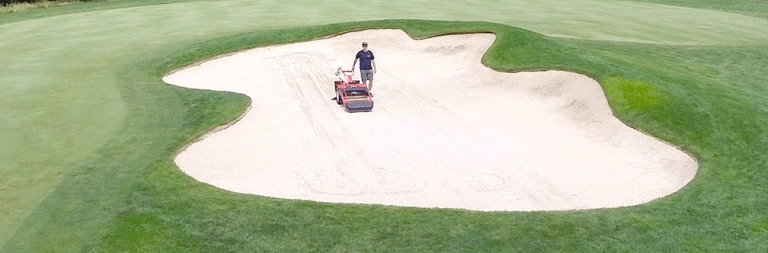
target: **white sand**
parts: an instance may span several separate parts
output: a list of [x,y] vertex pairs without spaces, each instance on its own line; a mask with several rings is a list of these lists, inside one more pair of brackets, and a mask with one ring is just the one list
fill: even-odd
[[[612,115],[601,87],[595,80],[583,75],[560,71],[517,73],[499,73],[483,66],[479,61],[496,37],[490,34],[455,35],[415,41],[399,30],[368,30],[310,42],[259,48],[212,60],[174,73],[163,79],[170,84],[193,88],[231,91],[246,94],[253,99],[252,107],[240,121],[191,145],[174,159],[182,170],[198,180],[231,191],[283,198],[346,203],[363,203],[423,207],[457,208],[489,211],[512,210],[569,210],[637,205],[671,194],[692,180],[698,166],[693,158],[669,145],[626,126]],[[371,113],[347,113],[332,100],[334,72],[339,66],[350,67],[362,41],[367,41],[375,54],[378,67],[373,89],[375,106]]]

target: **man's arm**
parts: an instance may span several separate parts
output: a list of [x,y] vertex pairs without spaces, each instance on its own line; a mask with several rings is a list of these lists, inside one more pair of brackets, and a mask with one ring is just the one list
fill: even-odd
[[371,63],[373,68],[373,73],[376,74],[376,70],[377,68],[375,62],[375,60],[371,59]]
[[358,60],[360,56],[359,51],[356,55],[352,65],[352,69],[350,70],[354,71],[354,66],[355,68],[356,63]]

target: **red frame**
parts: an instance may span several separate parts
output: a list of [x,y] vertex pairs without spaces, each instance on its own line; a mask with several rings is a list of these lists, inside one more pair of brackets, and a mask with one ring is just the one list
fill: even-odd
[[[336,73],[339,80],[335,82],[336,99],[338,104],[343,104],[346,109],[351,112],[354,111],[368,111],[372,110],[373,102],[370,92],[365,84],[353,79],[354,70],[343,70],[340,66]],[[365,91],[365,96],[352,96],[348,95],[347,89],[352,87],[361,89]],[[366,105],[361,108],[357,105],[350,109],[350,102],[353,101],[359,105],[360,104]]]

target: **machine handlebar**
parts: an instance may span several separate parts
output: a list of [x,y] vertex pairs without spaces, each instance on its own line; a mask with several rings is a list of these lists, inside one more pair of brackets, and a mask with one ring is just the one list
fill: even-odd
[[[339,76],[339,77],[342,81],[346,81],[351,82],[354,74],[354,70],[353,69],[347,70],[343,70],[342,67],[339,67],[336,72],[335,75]],[[347,79],[348,80],[344,80],[341,76],[338,75],[343,74]]]

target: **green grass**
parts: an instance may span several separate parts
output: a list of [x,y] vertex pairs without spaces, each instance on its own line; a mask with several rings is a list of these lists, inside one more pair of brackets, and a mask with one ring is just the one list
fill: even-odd
[[[767,158],[762,150],[768,143],[765,121],[768,111],[764,65],[768,56],[760,21],[721,13],[709,16],[722,27],[745,32],[744,36],[730,36],[721,29],[681,31],[691,24],[668,22],[644,22],[638,14],[621,12],[622,8],[641,7],[661,12],[649,20],[668,15],[694,17],[698,10],[632,3],[592,5],[592,12],[568,13],[577,4],[545,8],[552,3],[525,1],[484,6],[476,3],[458,11],[448,6],[429,6],[435,12],[402,12],[420,4],[400,2],[377,6],[373,15],[336,16],[337,5],[322,6],[313,13],[288,3],[215,1],[154,5],[152,1],[121,1],[104,3],[80,3],[52,9],[0,15],[0,45],[3,49],[0,102],[0,162],[0,250],[5,252],[122,251],[308,251],[325,252],[366,251],[405,252],[438,251],[492,252],[503,251],[637,251],[658,252],[693,251],[764,252],[768,235],[768,215],[763,213]],[[701,168],[695,180],[680,192],[649,204],[636,207],[576,212],[492,213],[353,205],[336,205],[234,194],[200,184],[179,171],[169,158],[183,145],[207,130],[235,118],[249,104],[248,97],[228,93],[194,91],[163,85],[159,78],[170,70],[220,54],[261,45],[303,40],[372,27],[402,28],[417,38],[460,32],[495,32],[500,38],[484,58],[484,63],[500,71],[563,69],[588,74],[602,83],[615,113],[628,124],[676,144],[698,157]],[[380,21],[282,29],[288,27],[401,17],[492,21],[568,37],[722,45],[714,46],[667,46],[544,37],[532,32],[497,24],[413,21]],[[599,22],[624,17],[622,34],[611,34],[616,27]],[[598,10],[612,10],[608,17],[582,17]],[[660,27],[674,27],[678,35],[653,30]],[[531,9],[518,15],[501,15],[517,8]]]
[[646,82],[618,77],[610,77],[603,80],[603,86],[606,93],[612,94],[613,109],[617,114],[624,115],[635,112],[652,110],[663,104],[661,97],[658,92],[657,88],[652,84]]
[[[54,17],[91,11],[93,15],[112,14],[103,17],[127,17],[138,14],[157,14],[146,18],[161,18],[194,24],[206,20],[227,28],[249,25],[260,27],[290,27],[382,19],[417,19],[475,21],[485,21],[506,24],[553,36],[583,38],[599,40],[653,42],[672,44],[718,44],[725,45],[762,43],[768,39],[768,21],[765,4],[758,2],[740,2],[730,5],[722,1],[710,0],[698,6],[692,1],[673,2],[676,6],[636,1],[594,0],[551,1],[527,0],[505,1],[448,1],[427,4],[420,1],[392,1],[363,3],[343,1],[327,1],[320,3],[287,3],[283,1],[252,1],[244,0],[222,1],[150,0],[132,0],[101,3],[80,3],[49,10],[31,11],[0,16],[0,23],[25,21],[31,18]],[[182,13],[193,14],[187,17],[179,17]],[[166,13],[169,7],[173,12]],[[709,9],[689,8],[704,7]]]
[[630,1],[669,5],[689,7],[736,13],[740,14],[764,19],[768,19],[768,7],[763,0],[676,0],[672,1],[668,0],[632,0]]

